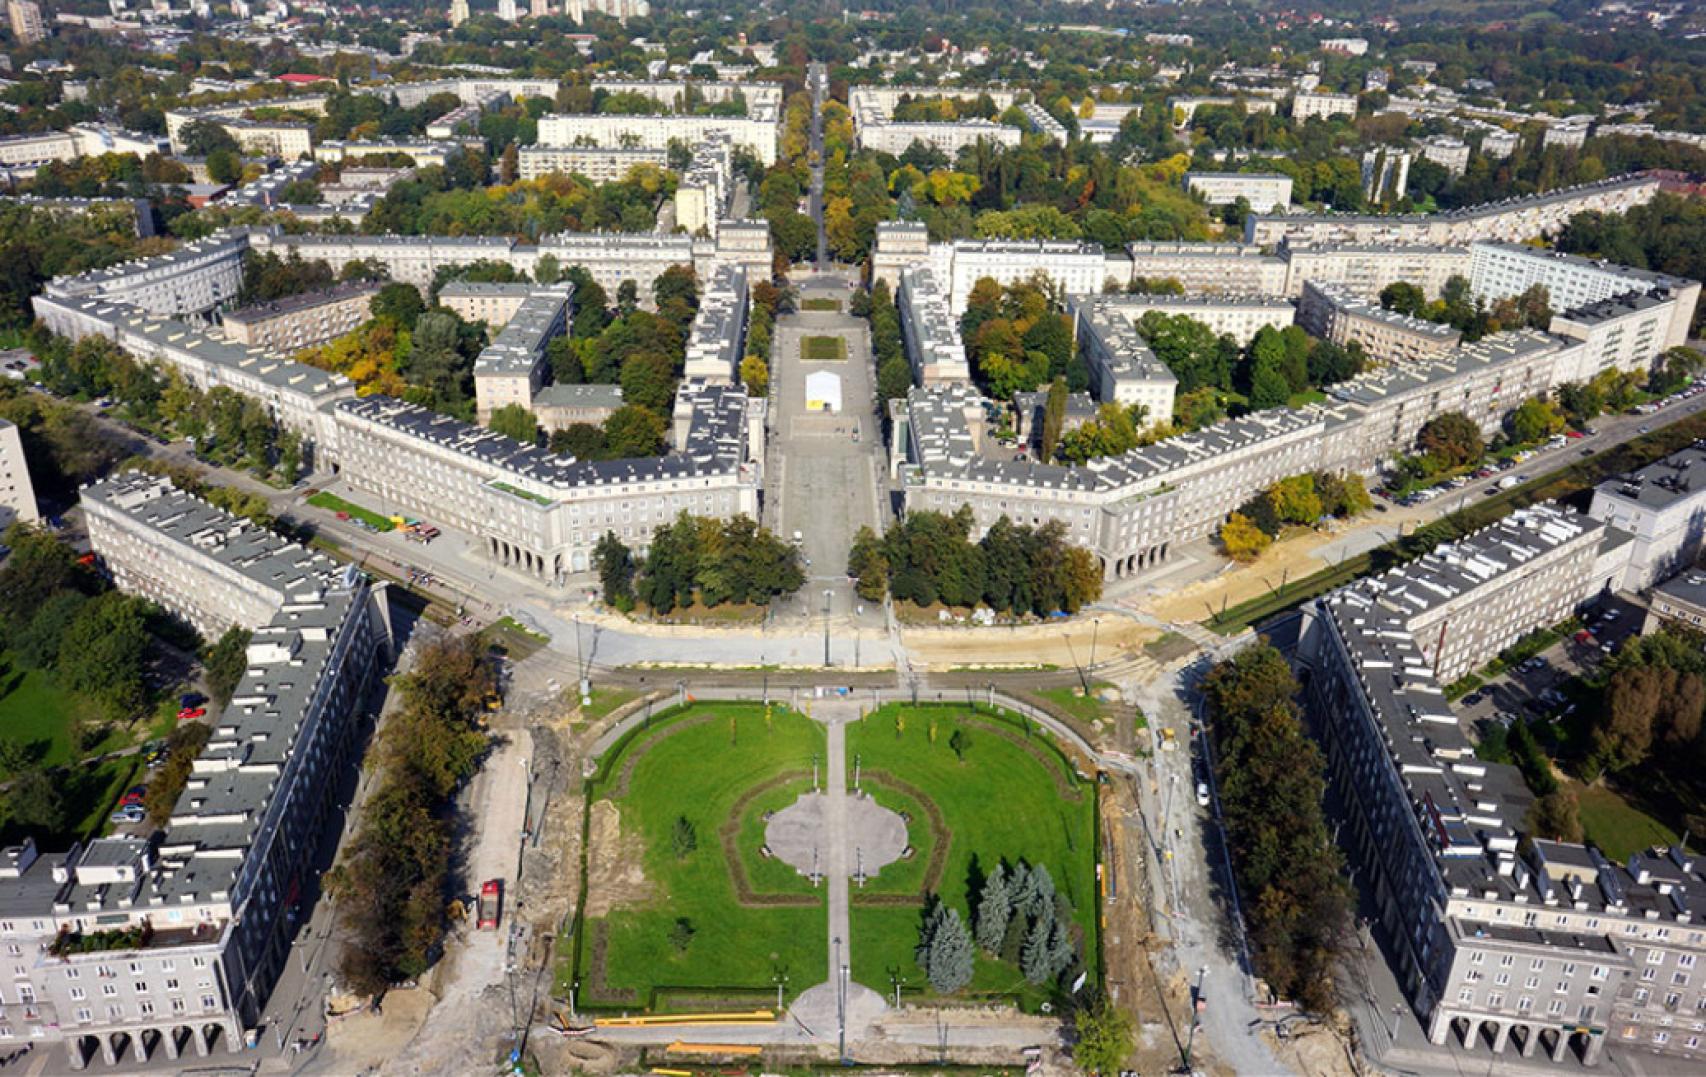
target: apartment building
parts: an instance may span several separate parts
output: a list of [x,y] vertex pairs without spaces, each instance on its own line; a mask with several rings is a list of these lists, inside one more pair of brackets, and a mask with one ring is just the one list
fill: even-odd
[[133,199],[118,197],[102,197],[96,198],[64,197],[47,198],[31,195],[0,195],[0,206],[24,207],[30,211],[54,217],[81,217],[95,215],[112,215],[129,219],[136,235],[145,238],[156,235],[152,205],[145,199]]
[[1462,335],[1451,326],[1405,315],[1385,309],[1375,302],[1336,286],[1306,281],[1297,309],[1297,323],[1313,336],[1342,345],[1357,344],[1375,361],[1409,363],[1439,358],[1459,347]]
[[1592,211],[1615,215],[1651,201],[1660,189],[1660,177],[1651,173],[1634,173],[1538,195],[1509,199],[1432,215],[1296,214],[1252,214],[1246,219],[1244,239],[1249,243],[1272,245],[1288,240],[1295,243],[1331,243],[1461,245],[1478,242],[1518,243],[1535,237],[1555,234],[1574,214]]
[[732,147],[726,136],[716,135],[696,146],[688,166],[680,175],[674,198],[676,225],[688,234],[715,237],[719,221],[727,215],[734,190]]
[[871,275],[873,288],[879,280],[887,285],[892,295],[898,294],[902,270],[910,266],[927,264],[930,258],[930,245],[927,226],[921,222],[907,221],[885,221],[877,223],[871,257]]
[[1559,147],[1565,149],[1579,149],[1584,145],[1590,130],[1590,124],[1584,123],[1559,122],[1548,125],[1543,131],[1542,140],[1543,148]]
[[869,120],[860,124],[857,134],[859,147],[899,156],[916,143],[939,150],[953,160],[961,149],[975,146],[981,142],[1004,147],[1018,147],[1023,134],[1021,129],[979,118],[952,122]]
[[1283,295],[1300,297],[1307,281],[1337,286],[1361,296],[1374,297],[1389,284],[1403,282],[1417,285],[1429,296],[1439,296],[1450,277],[1470,275],[1472,260],[1468,248],[1457,246],[1348,243],[1306,244],[1287,241],[1277,252],[1287,268]]
[[745,354],[749,297],[746,273],[740,266],[719,263],[705,283],[685,347],[684,378],[711,384],[727,385],[740,383],[739,365]]
[[1695,566],[1706,546],[1706,445],[1698,443],[1627,474],[1604,480],[1595,488],[1588,513],[1608,527],[1631,537],[1627,571],[1619,587],[1630,592],[1644,591],[1659,581]]
[[[1312,603],[1296,659],[1308,670],[1308,711],[1328,755],[1329,773],[1349,817],[1342,836],[1378,911],[1375,918],[1392,955],[1393,973],[1432,1043],[1503,1053],[1597,1064],[1607,1040],[1664,1055],[1669,1065],[1689,1065],[1699,1058],[1706,1004],[1693,970],[1706,943],[1700,875],[1690,855],[1676,847],[1632,854],[1625,866],[1611,863],[1594,847],[1520,839],[1526,788],[1512,767],[1477,760],[1403,611],[1389,607],[1365,582]],[[1541,590],[1508,596],[1514,609],[1532,600],[1561,605],[1574,577],[1559,569],[1557,594]],[[1511,585],[1496,574],[1460,592],[1463,606]]]
[[28,466],[17,425],[0,418],[0,533],[15,522],[33,523],[40,519]]
[[970,384],[971,375],[957,320],[950,314],[946,296],[929,268],[917,266],[902,270],[896,299],[905,351],[912,368],[914,384],[921,385],[947,383]]
[[1501,128],[1492,128],[1485,132],[1480,143],[1480,149],[1482,154],[1492,159],[1502,159],[1510,157],[1515,151],[1520,143],[1519,133]]
[[1300,123],[1312,118],[1329,119],[1334,116],[1355,116],[1358,109],[1358,98],[1352,94],[1299,92],[1293,98],[1291,112],[1293,119]]
[[[389,660],[390,634],[383,588],[307,549],[286,550],[277,539],[151,476],[130,472],[84,490],[110,540],[101,555],[120,583],[145,578],[171,609],[207,609],[231,597],[253,628],[245,672],[157,842],[111,837],[43,856],[30,838],[0,854],[0,929],[14,970],[0,1013],[0,1037],[31,1043],[64,1043],[70,1069],[82,1070],[97,1053],[109,1065],[139,1065],[147,1053],[242,1051],[291,956],[292,937],[308,915],[297,903],[298,881],[309,871],[335,805],[331,776],[349,765],[358,749],[358,717],[367,690]],[[269,587],[280,600],[275,607],[249,600]]]
[[989,278],[1005,286],[1040,278],[1065,295],[1100,292],[1106,275],[1106,260],[1100,245],[1071,241],[1035,240],[957,240],[950,243],[934,244],[929,247],[929,264],[937,280],[947,286],[950,310],[956,317],[963,314],[972,288],[982,279]]
[[673,140],[695,145],[716,134],[727,135],[732,145],[750,150],[766,167],[775,163],[777,155],[779,109],[774,106],[750,106],[746,116],[723,116],[700,114],[627,115],[599,113],[549,114],[538,120],[538,145],[550,147],[564,147],[581,145],[632,146],[665,151]]
[[[215,105],[168,109],[165,114],[168,137],[174,153],[182,155],[186,152],[182,137],[184,129],[200,119],[223,126],[241,142],[241,137],[226,124],[246,120],[255,110],[278,109],[310,115],[323,115],[327,99],[323,94],[309,94],[254,101],[238,101]],[[292,122],[285,125],[293,128],[300,127],[306,135],[307,126]]]
[[473,101],[468,101],[427,124],[424,129],[426,137],[433,140],[446,140],[476,134],[481,119],[486,112],[504,107],[511,101],[508,92],[494,89],[479,93]]
[[1147,307],[1130,301],[1148,297],[1087,296],[1073,299],[1070,305],[1079,354],[1086,361],[1097,401],[1125,406],[1141,405],[1150,424],[1171,420],[1178,380],[1169,368],[1152,353],[1134,324]]
[[1454,543],[1442,545],[1421,558],[1358,584],[1362,591],[1397,614],[1440,684],[1449,684],[1480,667],[1532,631],[1562,622],[1609,583],[1594,574],[1606,525],[1591,517],[1545,504],[1523,509]]
[[78,139],[69,132],[54,131],[10,136],[0,138],[0,166],[17,166],[34,165],[50,161],[75,159],[78,155]]
[[1055,142],[1063,144],[1068,141],[1069,135],[1066,127],[1053,117],[1045,108],[1034,102],[1027,102],[1018,106],[1032,130]]
[[1466,171],[1470,154],[1470,146],[1460,138],[1443,135],[1437,135],[1419,141],[1417,148],[1422,157],[1443,167],[1452,175],[1461,175]]
[[242,288],[242,257],[249,246],[248,239],[242,232],[228,232],[195,241],[162,255],[124,262],[74,276],[55,278],[44,286],[43,294],[56,299],[95,296],[162,316],[202,314],[233,301]]
[[1675,302],[1660,350],[1686,344],[1700,292],[1701,283],[1664,274],[1515,243],[1483,242],[1470,245],[1470,282],[1476,296],[1489,302],[1521,294],[1536,284],[1546,289],[1550,306],[1556,311],[1568,311],[1633,293],[1663,289],[1673,294]]
[[1231,336],[1243,347],[1263,328],[1282,329],[1295,323],[1297,308],[1291,300],[1278,297],[1194,295],[1183,296],[1149,293],[1095,296],[1101,307],[1121,314],[1134,323],[1148,313],[1189,317],[1207,326],[1217,335]]
[[467,321],[485,322],[489,326],[502,326],[507,324],[535,289],[535,285],[523,282],[513,283],[492,283],[451,280],[438,291],[438,303]]
[[227,312],[221,322],[224,337],[232,342],[283,354],[291,354],[337,338],[354,330],[369,318],[371,302],[382,286],[372,282],[347,282],[324,292],[303,294]]
[[545,382],[547,348],[551,340],[567,331],[572,308],[573,284],[564,282],[546,286],[535,286],[517,308],[513,316],[476,358],[474,366],[476,413],[479,422],[488,423],[494,411],[511,405],[531,409],[532,399]]
[[242,152],[247,155],[279,157],[288,160],[311,156],[313,149],[312,139],[313,127],[309,123],[284,120],[260,120],[244,118],[229,118],[212,120],[236,140]]
[[[329,140],[316,145],[313,152],[315,160],[330,163],[341,163],[347,161],[360,161],[368,157],[400,155],[408,157],[416,167],[443,166],[464,151],[464,143],[452,140],[382,139],[378,140]],[[527,149],[522,149],[522,159],[525,167]]]
[[1680,325],[1679,302],[1674,293],[1662,288],[1646,292],[1631,293],[1554,314],[1547,328],[1553,334],[1582,342],[1585,350],[1582,372],[1584,380],[1611,368],[1644,374],[1652,368],[1666,349],[1674,332],[1687,330]]
[[1641,630],[1643,635],[1650,634],[1669,624],[1678,624],[1706,632],[1706,574],[1694,568],[1689,568],[1651,587],[1648,607]]
[[1104,275],[1123,288],[1137,281],[1177,281],[1187,294],[1286,295],[1287,265],[1282,257],[1267,253],[1258,245],[1230,243],[1136,242],[1125,245],[1123,256],[1109,254]]
[[1210,96],[1178,96],[1167,99],[1167,107],[1172,116],[1175,127],[1181,129],[1189,126],[1196,110],[1203,107],[1241,107],[1249,114],[1261,113],[1276,114],[1278,101],[1271,97],[1254,95],[1250,96]]
[[497,566],[552,584],[561,584],[569,573],[588,571],[596,542],[609,530],[636,550],[644,551],[655,528],[674,519],[682,511],[721,519],[743,514],[757,518],[764,445],[764,400],[750,400],[740,388],[683,381],[676,398],[674,451],[663,457],[584,462],[523,445],[497,433],[390,398],[375,396],[342,401],[334,407],[343,449],[342,477],[351,487],[401,511],[419,515],[479,537],[479,548]]
[[668,152],[664,149],[611,146],[527,146],[518,151],[519,174],[522,179],[531,180],[553,173],[580,175],[596,184],[623,180],[636,165],[651,165],[661,169],[668,166]]
[[9,0],[8,11],[11,30],[15,38],[22,44],[26,46],[44,41],[49,33],[39,5],[31,0]]
[[1232,205],[1242,198],[1249,207],[1267,211],[1288,206],[1291,202],[1293,181],[1290,176],[1277,173],[1209,172],[1192,171],[1185,174],[1184,185],[1188,192],[1202,197],[1203,201],[1212,206]]
[[222,386],[258,401],[281,426],[302,436],[310,447],[312,464],[331,463],[337,459],[336,428],[323,408],[332,402],[355,394],[348,378],[278,357],[261,349],[234,344],[213,333],[176,321],[158,318],[136,307],[92,296],[60,299],[44,293],[31,299],[36,316],[48,328],[75,341],[91,334],[107,337],[135,359],[174,370],[202,392]]
[[540,428],[546,431],[559,431],[577,424],[601,425],[625,403],[620,385],[554,383],[541,388],[533,397],[532,409]]

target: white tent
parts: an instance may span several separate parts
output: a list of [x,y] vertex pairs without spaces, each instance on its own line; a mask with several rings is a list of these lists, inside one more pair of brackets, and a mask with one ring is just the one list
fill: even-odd
[[825,411],[838,414],[842,409],[842,383],[839,375],[828,371],[820,371],[806,375],[806,404],[808,411]]

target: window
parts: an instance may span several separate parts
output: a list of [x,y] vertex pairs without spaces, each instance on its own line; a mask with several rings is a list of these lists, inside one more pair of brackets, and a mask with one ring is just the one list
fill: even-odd
[[78,1007],[75,1012],[75,1017],[78,1022],[86,1024],[92,1022],[93,1018],[93,1013],[88,1007]]
[[86,993],[81,987],[71,987],[68,992],[68,997],[73,1001],[81,1001],[87,998]]

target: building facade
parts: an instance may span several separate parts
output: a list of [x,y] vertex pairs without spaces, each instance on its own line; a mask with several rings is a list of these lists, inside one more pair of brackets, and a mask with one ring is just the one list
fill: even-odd
[[234,342],[278,353],[290,354],[348,334],[368,319],[372,300],[380,291],[380,284],[368,282],[347,282],[324,292],[303,294],[227,312],[221,322],[225,338]]
[[1297,323],[1313,336],[1342,345],[1358,344],[1371,359],[1382,362],[1415,362],[1439,358],[1456,349],[1461,341],[1461,334],[1449,325],[1428,321],[1385,309],[1375,302],[1334,286],[1305,282],[1297,311]]
[[17,425],[0,418],[0,532],[15,522],[33,523],[40,519],[32,482]]

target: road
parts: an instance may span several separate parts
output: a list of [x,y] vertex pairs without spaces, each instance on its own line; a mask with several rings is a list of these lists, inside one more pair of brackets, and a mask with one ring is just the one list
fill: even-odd
[[[859,527],[881,531],[887,519],[878,484],[883,458],[867,323],[844,312],[852,294],[840,278],[816,278],[801,288],[802,299],[827,299],[842,303],[842,312],[802,311],[778,318],[773,349],[772,432],[767,470],[774,480],[771,523],[785,539],[799,532],[809,583],[782,611],[810,622],[823,616],[825,590],[830,590],[830,617],[843,621],[856,616],[859,605],[846,574],[847,555]],[[830,373],[840,382],[841,412],[809,411],[807,378],[818,373]],[[844,343],[846,361],[808,364],[802,356],[803,341],[816,337],[834,337]],[[880,606],[868,606],[859,623],[873,633],[883,626]]]
[[808,64],[807,83],[812,95],[812,111],[810,141],[810,156],[811,174],[809,204],[809,213],[816,225],[816,265],[820,273],[829,268],[826,232],[824,218],[824,176],[822,118],[823,105],[828,92],[827,67],[821,63]]

